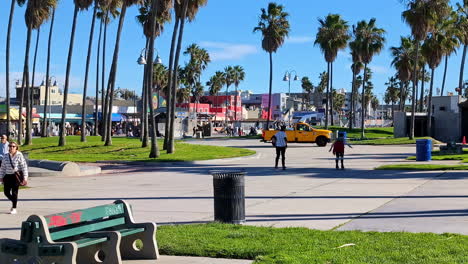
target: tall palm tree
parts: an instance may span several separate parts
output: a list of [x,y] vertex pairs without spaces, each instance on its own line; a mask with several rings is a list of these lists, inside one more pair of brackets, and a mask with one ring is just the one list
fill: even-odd
[[36,31],[36,41],[34,54],[33,61],[33,67],[32,74],[31,85],[28,90],[29,91],[28,98],[27,115],[26,122],[27,120],[26,128],[26,132],[27,130],[25,141],[25,145],[31,145],[32,143],[32,121],[33,99],[33,92],[35,80],[36,65],[37,59],[37,54],[39,45],[40,35],[40,26]]
[[234,76],[235,74],[234,69],[232,66],[228,66],[224,68],[225,78],[224,82],[226,86],[226,90],[225,94],[226,96],[225,103],[226,101],[225,108],[226,106],[225,115],[225,126],[227,126],[228,120],[228,111],[230,107],[230,103],[228,101],[228,92],[230,85],[232,85],[234,82]]
[[95,23],[98,7],[98,1],[94,0],[94,5],[92,18],[88,45],[88,49],[86,63],[85,76],[83,92],[82,111],[81,110],[82,117],[81,122],[82,120],[81,129],[81,142],[86,142],[86,134],[87,130],[86,125],[86,96],[88,83],[88,79],[89,69],[91,57],[92,47],[94,32]]
[[385,100],[386,104],[387,104],[391,103],[392,109],[391,108],[392,114],[392,119],[394,116],[394,107],[395,103],[399,100],[399,93],[400,91],[398,87],[398,82],[396,76],[393,76],[389,78],[389,80],[385,84],[387,87],[385,94]]
[[459,18],[457,24],[457,28],[459,28],[460,29],[459,34],[459,39],[463,46],[462,59],[460,69],[459,82],[458,87],[459,95],[463,94],[462,93],[463,88],[464,70],[465,63],[468,47],[468,0],[463,0],[463,5],[459,3],[457,3]]
[[50,135],[47,131],[47,125],[50,120],[48,122],[46,112],[47,114],[47,109],[49,101],[49,91],[51,83],[50,82],[50,68],[51,50],[53,31],[54,24],[55,18],[55,8],[52,8],[52,11],[51,20],[48,39],[47,58],[46,72],[45,93],[45,99],[43,113],[44,113],[43,118],[42,129],[42,137],[47,137]]
[[457,12],[453,11],[451,7],[450,8],[451,11],[449,16],[442,19],[440,26],[444,35],[449,41],[446,42],[444,46],[444,52],[445,62],[443,78],[441,89],[441,96],[443,95],[445,87],[446,79],[448,64],[448,59],[452,54],[456,52],[456,49],[460,46],[460,42],[458,37],[461,35],[461,31],[459,27],[456,26],[457,22],[458,16]]
[[[219,106],[217,101],[219,92],[220,92],[222,88],[225,84],[225,73],[221,71],[216,71],[215,73],[210,79],[207,83],[207,85],[210,89],[209,91],[212,96],[215,96],[214,105],[216,105],[218,109],[218,105]],[[217,113],[215,116],[215,120],[216,122]]]
[[407,92],[407,85],[412,76],[412,72],[414,61],[413,62],[414,57],[413,55],[415,50],[414,47],[414,41],[409,37],[401,37],[400,40],[401,43],[399,47],[392,47],[390,48],[393,58],[391,64],[397,71],[397,75],[400,82],[400,100],[399,110],[404,112],[405,100]]
[[[333,63],[337,56],[339,50],[346,48],[350,36],[348,32],[349,27],[346,21],[343,20],[339,14],[330,14],[324,19],[318,19],[320,25],[316,37],[314,44],[319,46],[324,55],[327,65],[328,75],[330,79],[328,83],[327,92],[326,111],[325,118],[326,128],[328,128],[328,115],[330,110],[331,120],[331,125],[333,125],[333,100],[330,94],[333,94]],[[328,105],[330,100],[330,109]]]
[[[385,42],[385,36],[384,38],[385,31],[384,29],[376,27],[376,20],[377,19],[373,18],[368,21],[370,22],[362,21],[358,22],[356,29],[356,37],[358,49],[358,53],[364,65],[364,76],[362,94],[362,101],[366,102],[364,99],[365,95],[367,76],[366,72],[368,64],[372,61],[373,57],[381,52]],[[362,108],[361,119],[361,138],[365,137],[364,127],[365,115],[365,110],[364,104]]]
[[[22,89],[23,92],[21,96],[27,98],[26,110],[27,114],[26,123],[26,140],[25,144],[32,144],[32,137],[31,133],[32,123],[32,88],[34,84],[30,87],[29,84],[29,54],[31,38],[31,34],[34,29],[38,30],[45,21],[49,18],[50,14],[50,10],[56,6],[56,0],[49,0],[45,1],[35,0],[29,0],[27,4],[25,15],[25,20],[27,28],[27,38],[25,60],[23,76],[27,77],[26,78],[26,96],[24,93],[24,85]],[[38,41],[36,41],[36,46],[38,45]],[[22,129],[21,127],[20,132],[21,134]],[[37,55],[37,48],[36,53]],[[39,32],[38,35],[39,38]],[[34,73],[33,76],[34,79]]]
[[[10,136],[11,123],[10,108],[10,101],[9,70],[10,52],[11,32],[13,21],[15,5],[17,2],[19,6],[23,6],[26,1],[27,0],[11,0],[11,4],[9,18],[7,33],[6,44],[6,75],[5,73],[6,81],[6,106],[7,112],[7,135]],[[20,108],[20,112],[19,121],[21,124],[21,105]],[[21,144],[21,139],[19,138],[17,143]],[[19,132],[18,137],[20,137],[21,133],[20,134]]]
[[353,29],[352,33],[353,35],[353,39],[354,40],[349,43],[349,47],[351,51],[352,62],[351,68],[353,76],[352,78],[351,101],[350,113],[349,118],[349,128],[352,129],[354,125],[355,121],[355,115],[354,111],[355,107],[355,96],[357,88],[355,84],[356,84],[356,76],[360,74],[361,70],[363,69],[363,65],[360,58],[358,50],[359,46],[357,45],[359,44],[356,38],[355,26],[353,24]]
[[67,104],[69,89],[69,82],[71,69],[71,65],[73,53],[74,41],[77,20],[78,12],[81,10],[87,10],[92,4],[93,0],[74,0],[75,7],[74,10],[73,20],[70,41],[67,62],[64,91],[63,100],[62,113],[60,130],[59,139],[59,146],[63,146],[66,144],[65,123],[66,116],[67,112]]
[[[136,4],[141,3],[141,0],[123,0],[119,21],[117,32],[112,62],[108,80],[107,88],[109,92],[107,97],[108,97],[109,103],[107,107],[107,112],[108,110],[107,117],[107,134],[105,142],[105,146],[111,146],[112,144],[111,132],[112,122],[112,112],[114,95],[115,87],[115,83],[117,75],[117,69],[119,53],[120,45],[120,39],[123,27],[123,23],[125,18],[126,12],[128,7]],[[150,49],[149,53],[153,52]]]
[[315,90],[317,94],[319,99],[317,100],[319,103],[320,104],[315,106],[318,108],[322,108],[323,106],[323,93],[327,90],[329,79],[328,74],[325,70],[324,72],[320,73],[319,78],[320,80],[318,85]]
[[307,96],[306,102],[307,100],[306,106],[308,110],[310,107],[311,94],[312,94],[314,90],[314,86],[311,81],[310,81],[308,77],[304,76],[306,77],[302,77],[301,82],[301,86],[304,92],[305,92]]
[[101,47],[101,43],[103,27],[103,21],[100,17],[101,12],[99,10],[96,15],[97,18],[100,19],[99,32],[98,40],[97,45],[96,66],[96,82],[95,87],[96,85],[95,96],[95,104],[94,108],[95,108],[94,116],[95,120],[94,129],[94,135],[97,136],[99,135],[99,114],[98,116],[99,110],[99,101],[100,77],[99,78],[100,72],[100,61]]
[[416,103],[416,92],[418,85],[418,69],[417,69],[419,62],[420,42],[426,39],[428,33],[433,30],[438,20],[438,16],[444,16],[448,11],[448,0],[433,0],[429,1],[425,0],[409,0],[407,5],[408,9],[403,12],[402,15],[403,20],[410,26],[412,34],[416,43],[415,51],[413,76],[412,106],[409,138],[413,139],[414,137]]
[[277,52],[278,49],[283,45],[285,38],[289,35],[290,29],[290,25],[288,20],[289,14],[284,11],[284,6],[273,3],[269,3],[267,9],[261,8],[261,15],[258,24],[253,31],[256,32],[261,32],[262,36],[262,49],[269,53],[270,67],[269,89],[268,106],[268,112],[266,129],[269,129],[269,125],[271,114],[271,109],[273,78],[273,58],[272,54]]
[[237,93],[238,87],[241,81],[244,81],[245,77],[245,72],[242,66],[238,65],[237,65],[233,67],[233,79],[235,87],[235,111],[234,120],[238,121],[237,120],[237,112],[238,104],[237,97],[238,97]]
[[199,9],[207,4],[207,0],[182,0],[178,1],[174,1],[174,7],[176,19],[172,39],[170,52],[169,75],[170,73],[169,86],[170,88],[168,97],[170,106],[169,124],[169,134],[167,140],[167,153],[171,154],[175,152],[174,137],[175,107],[176,100],[175,99],[178,82],[178,74],[173,74],[174,70],[179,68],[179,60],[182,47],[183,36],[186,20],[190,22],[194,21]]

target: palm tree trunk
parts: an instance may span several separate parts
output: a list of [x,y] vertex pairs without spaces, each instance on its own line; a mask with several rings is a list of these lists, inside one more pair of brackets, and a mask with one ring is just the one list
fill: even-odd
[[459,91],[459,95],[462,95],[463,83],[463,78],[464,80],[463,74],[464,76],[464,71],[465,61],[467,53],[468,45],[464,45],[462,58],[460,70],[459,81],[459,86],[458,84]]
[[67,63],[64,91],[62,114],[60,132],[59,142],[59,146],[65,146],[66,142],[65,133],[65,123],[67,111],[67,104],[69,85],[69,78],[71,69],[71,65],[73,52],[74,41],[76,26],[78,11],[79,11],[78,6],[75,5],[71,35]]
[[423,67],[422,73],[422,77],[420,93],[419,111],[419,112],[423,112],[424,110],[424,96],[425,78],[425,64]]
[[109,99],[108,116],[108,124],[107,137],[105,142],[105,146],[111,146],[112,144],[111,132],[112,128],[112,111],[114,95],[115,83],[117,71],[117,64],[119,52],[120,43],[120,39],[121,35],[126,12],[128,6],[124,3],[122,7],[119,22],[117,34],[114,51],[112,64],[108,82],[108,87],[110,87],[110,94],[108,94]]
[[[228,108],[229,110],[228,103],[228,93],[229,85],[227,85],[226,88],[226,95],[225,93],[226,98],[225,103],[226,101],[225,119],[225,127],[229,126],[228,125]],[[270,97],[271,99],[271,94],[269,95]]]
[[55,17],[55,7],[52,11],[52,15],[50,27],[49,32],[48,43],[48,47],[46,71],[46,74],[45,87],[46,85],[45,96],[44,108],[43,113],[44,115],[42,127],[42,137],[48,137],[49,135],[50,134],[46,131],[49,126],[46,125],[51,121],[47,119],[47,108],[49,103],[50,77],[50,67],[51,49],[52,41],[53,29]]
[[432,101],[433,87],[435,68],[432,68],[431,71],[431,77],[429,94],[428,99],[428,106],[427,104],[428,111],[427,128],[427,132],[428,136],[432,136]]
[[331,62],[330,65],[330,114],[331,126],[334,126],[334,121],[333,110],[334,112],[333,105],[333,94],[334,96],[333,89],[333,62]]
[[98,137],[99,131],[98,113],[99,107],[98,101],[99,95],[99,88],[100,80],[99,82],[100,66],[100,53],[101,41],[103,25],[102,19],[100,22],[100,27],[98,41],[96,65],[96,83],[95,104],[95,116],[94,135]]
[[174,132],[175,112],[176,92],[178,81],[178,77],[177,72],[180,54],[183,36],[185,23],[189,0],[185,0],[182,11],[182,16],[179,29],[177,49],[176,50],[174,64],[175,73],[173,77],[172,90],[172,99],[171,104],[172,104],[171,108],[170,129],[167,153],[169,154],[174,152],[175,148],[174,141]]
[[365,84],[367,80],[367,73],[366,75],[367,69],[367,63],[365,63],[364,66],[363,82],[361,102],[361,139],[364,139],[365,137],[365,119],[366,115],[367,103],[365,100]]
[[170,118],[172,107],[172,75],[177,73],[177,69],[174,69],[174,54],[176,46],[176,42],[178,34],[178,30],[180,21],[177,17],[176,19],[173,31],[171,43],[170,54],[168,74],[168,86],[166,97],[166,116],[165,129],[163,149],[167,150],[169,138],[169,134],[171,130],[170,125]]
[[418,83],[418,71],[417,67],[419,59],[419,51],[420,43],[421,42],[417,41],[416,46],[416,54],[415,58],[413,82],[412,99],[412,109],[411,113],[410,132],[409,138],[410,140],[414,139],[415,131],[415,122],[416,102],[416,91]]
[[353,70],[352,86],[351,95],[351,103],[349,119],[349,129],[353,129],[354,121],[355,117],[354,112],[354,102],[355,98],[354,97],[355,89],[355,85],[356,75]]
[[[29,108],[30,104],[29,103],[29,54],[31,41],[32,29],[28,27],[27,34],[26,49],[25,54],[24,69],[23,74],[22,95],[21,93],[22,100],[26,99],[26,115],[27,115]],[[21,102],[20,107],[19,115],[20,121],[21,124],[22,122],[22,110],[23,102]],[[20,126],[20,130],[19,132],[21,136],[20,138],[19,136],[19,143],[17,144],[21,144],[21,140],[22,134],[23,133],[22,126]],[[28,125],[29,121],[26,116],[26,129],[28,129]],[[28,134],[27,132],[26,137]]]
[[392,109],[391,107],[392,120],[394,121],[394,114],[395,110],[394,107],[395,103],[392,99],[392,106],[391,104]]
[[20,145],[22,144],[23,134],[23,120],[22,111],[25,101],[25,93],[26,79],[29,78],[24,69],[23,71],[22,81],[21,88],[20,100],[19,109],[19,118],[18,123],[19,121],[18,128],[18,142],[16,142]]
[[87,132],[86,123],[86,97],[88,81],[89,68],[90,64],[92,48],[93,38],[94,33],[95,21],[97,10],[98,4],[96,0],[95,2],[93,12],[92,20],[89,38],[87,57],[86,64],[85,76],[83,92],[82,110],[82,114],[81,135],[81,142],[86,142],[86,130]]
[[[142,146],[141,144],[142,149],[147,147],[149,142],[148,137],[148,127],[149,129],[148,122],[148,91],[147,93],[148,87],[148,71],[149,67],[146,63],[144,67],[143,85],[142,92],[143,90],[142,97],[142,104],[143,102],[142,109],[141,136]],[[149,38],[146,38],[146,45],[145,58],[148,58],[149,46],[150,41]],[[149,61],[151,66],[152,62],[148,59],[147,62]]]
[[[31,86],[29,89],[29,110],[27,113],[27,121],[28,121],[27,125],[27,129],[28,133],[26,135],[26,140],[25,144],[28,145],[32,145],[32,121],[33,117],[32,114],[34,103],[33,96],[34,98],[34,92],[33,94],[34,89],[35,75],[36,66],[37,58],[37,54],[40,36],[40,28],[38,28],[37,31],[37,36],[36,40],[35,51],[33,61],[33,70],[32,75]],[[29,125],[29,130],[28,128]]]
[[399,107],[399,111],[403,111],[404,113],[405,99],[405,85],[403,81],[400,81],[400,96]]
[[[10,88],[9,83],[10,85],[9,74],[9,68],[10,52],[11,32],[13,20],[15,6],[16,0],[12,0],[11,3],[9,18],[7,33],[6,46],[6,87],[5,85],[6,91],[6,102],[7,124],[7,136],[10,137],[11,122],[10,109]],[[20,110],[19,122],[21,122],[21,112]]]
[[107,126],[107,103],[108,97],[107,90],[105,84],[105,73],[106,63],[105,65],[106,57],[107,34],[108,22],[109,12],[107,9],[106,14],[104,20],[104,28],[103,45],[102,64],[101,87],[101,134],[101,141],[106,141],[108,127]]
[[327,62],[327,80],[326,97],[325,115],[325,129],[328,129],[329,111],[329,103],[330,89],[329,91],[330,83],[330,64],[331,63]]
[[[147,79],[147,93],[150,112],[151,126],[151,148],[149,158],[156,158],[160,155],[157,143],[157,131],[155,119],[154,115],[153,100],[152,92],[153,82],[153,72],[154,66],[153,68],[154,45],[154,37],[151,37],[149,44],[149,59],[148,72],[146,77]],[[153,36],[156,23],[156,12],[151,12],[152,14],[150,18],[151,30],[151,36]],[[152,0],[151,10],[156,11],[156,6],[157,0]]]
[[234,120],[237,121],[237,102],[238,104],[237,99],[237,94],[238,86],[236,83],[235,88],[235,115]]
[[270,66],[270,73],[269,84],[269,88],[268,107],[268,112],[266,128],[267,130],[269,129],[269,125],[271,113],[272,90],[273,74],[273,65],[272,52],[269,52]]
[[445,56],[445,62],[444,71],[442,84],[440,96],[443,96],[444,89],[445,87],[446,79],[448,64],[448,57],[450,56]]

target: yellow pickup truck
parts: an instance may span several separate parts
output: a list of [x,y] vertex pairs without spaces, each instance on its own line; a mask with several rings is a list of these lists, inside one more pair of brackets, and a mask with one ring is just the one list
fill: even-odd
[[[300,142],[315,143],[321,147],[326,146],[328,142],[330,142],[332,134],[332,131],[328,130],[320,129],[316,129],[306,123],[296,123],[294,126],[294,130],[290,130],[286,129],[287,141],[290,142]],[[266,142],[271,141],[272,137],[279,131],[277,130],[263,130],[262,135],[263,141]]]

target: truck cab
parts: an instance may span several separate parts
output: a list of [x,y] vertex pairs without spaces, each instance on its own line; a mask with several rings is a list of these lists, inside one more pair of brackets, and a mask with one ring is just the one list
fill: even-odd
[[[286,133],[288,142],[298,142],[311,143],[315,143],[319,146],[325,146],[329,141],[330,143],[332,131],[328,130],[318,129],[314,128],[306,123],[301,122],[296,124],[290,129],[286,129],[285,133]],[[279,131],[277,130],[264,130],[262,134],[263,139],[265,142],[270,141],[273,136]]]

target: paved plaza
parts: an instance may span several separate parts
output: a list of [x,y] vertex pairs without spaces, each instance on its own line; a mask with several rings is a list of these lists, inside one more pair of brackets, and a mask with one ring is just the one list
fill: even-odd
[[[203,141],[191,141],[191,143],[243,147],[257,151],[256,155],[248,157],[194,162],[129,165],[111,164],[101,164],[102,173],[94,176],[66,177],[40,177],[30,179],[31,189],[20,191],[19,215],[0,214],[0,237],[18,238],[20,223],[32,214],[47,214],[94,206],[111,202],[117,199],[125,199],[133,205],[135,217],[138,222],[153,221],[160,225],[208,222],[213,220],[213,191],[211,170],[226,169],[245,169],[247,173],[246,180],[246,216],[248,225],[283,227],[294,226],[325,230],[401,231],[468,234],[468,180],[466,171],[436,172],[377,171],[372,168],[382,165],[400,163],[409,155],[414,155],[415,146],[356,146],[346,151],[345,170],[336,170],[332,154],[328,152],[329,147],[321,148],[311,144],[290,144],[287,153],[287,171],[273,169],[274,150],[270,144],[252,140],[233,140],[212,139]],[[10,204],[3,198],[0,202],[0,209],[7,213]]]

